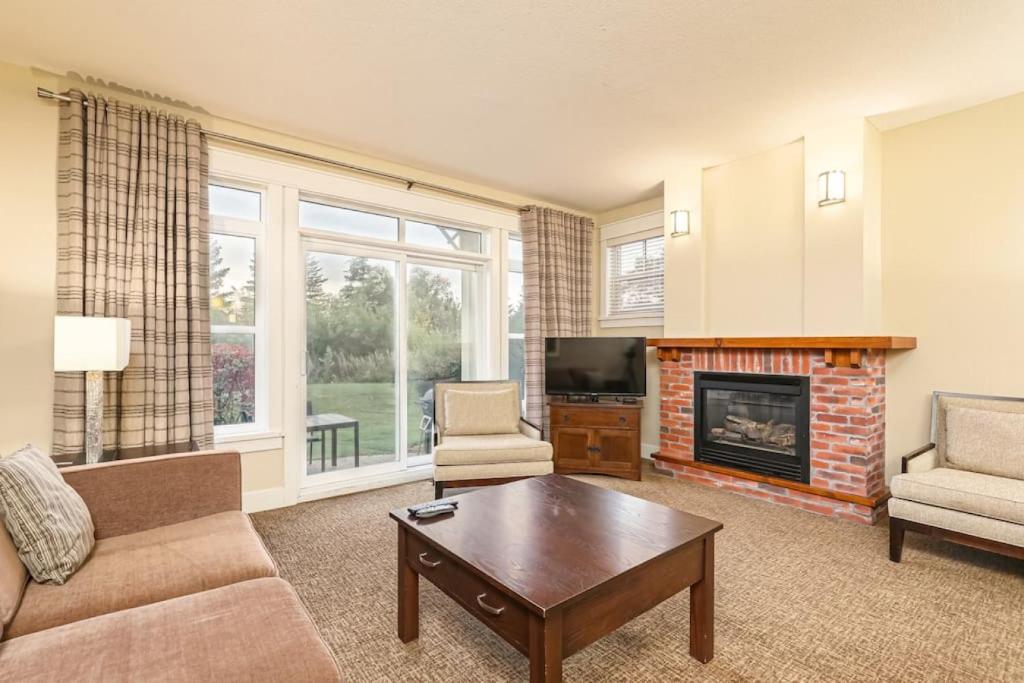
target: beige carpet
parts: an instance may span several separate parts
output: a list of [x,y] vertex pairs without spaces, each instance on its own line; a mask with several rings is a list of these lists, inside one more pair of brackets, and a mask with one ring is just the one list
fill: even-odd
[[[717,537],[716,651],[714,661],[702,666],[687,656],[688,595],[685,591],[565,661],[565,681],[775,680],[796,681],[1024,681],[1024,563],[925,539],[908,533],[902,565],[888,562],[886,527],[866,528],[648,473],[642,483],[588,476],[581,479],[724,522],[725,528]],[[426,581],[422,581],[420,640],[404,646],[395,634],[395,524],[387,518],[387,510],[431,498],[431,484],[422,482],[256,514],[254,520],[284,576],[297,588],[349,681],[526,681],[526,659]]]

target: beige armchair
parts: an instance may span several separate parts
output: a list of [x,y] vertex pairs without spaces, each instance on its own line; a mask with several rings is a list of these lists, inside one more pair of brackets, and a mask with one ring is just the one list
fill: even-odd
[[954,542],[1018,558],[1024,558],[1024,399],[967,395],[937,392],[933,395],[932,416],[932,442],[902,458],[902,472],[890,482],[891,497],[888,504],[890,519],[890,560],[900,563],[905,532],[909,530]]
[[542,440],[541,429],[522,418],[518,381],[467,382],[437,383],[434,388],[434,470],[435,498],[441,498],[445,488],[492,485],[529,477],[553,473],[552,445]]

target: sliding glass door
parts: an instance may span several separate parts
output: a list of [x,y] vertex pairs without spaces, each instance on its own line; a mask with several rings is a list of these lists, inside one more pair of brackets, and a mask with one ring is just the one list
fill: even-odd
[[397,463],[401,452],[399,364],[398,285],[400,269],[397,260],[349,252],[306,249],[305,255],[306,387],[306,473],[308,477]]
[[484,324],[486,307],[483,295],[483,268],[478,264],[407,255],[319,239],[304,243],[306,364],[305,383],[306,440],[304,472],[307,483],[335,480],[429,464],[433,455],[433,383],[487,376],[483,368],[486,357]]
[[433,446],[432,439],[434,382],[455,381],[480,377],[481,339],[480,273],[475,268],[417,262],[407,264],[407,340],[408,358],[407,373],[409,466],[430,462]]

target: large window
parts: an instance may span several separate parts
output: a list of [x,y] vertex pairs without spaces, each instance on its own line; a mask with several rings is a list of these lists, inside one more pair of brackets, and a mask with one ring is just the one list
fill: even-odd
[[259,309],[257,243],[262,233],[262,196],[260,192],[223,185],[210,184],[210,207],[211,221],[209,282],[210,286],[211,349],[214,379],[214,424],[218,435],[255,431],[261,421],[258,407],[260,383],[263,379],[257,361],[263,346],[258,330]]
[[630,235],[604,241],[604,321],[643,321],[662,317],[664,307],[664,237],[659,229],[638,235]]
[[486,242],[482,231],[416,220],[400,214],[379,213],[299,199],[299,229],[304,237],[305,270],[306,402],[307,445],[305,474],[308,480],[347,476],[351,471],[428,464],[433,452],[433,386],[437,381],[457,381],[485,376],[486,346],[483,333],[488,303],[482,292]]
[[[210,230],[211,332],[215,372],[216,438],[273,464],[276,453],[283,453],[283,494],[289,502],[387,481],[429,476],[433,450],[433,383],[442,380],[470,380],[522,375],[522,260],[519,242],[505,237],[519,228],[517,212],[432,196],[339,173],[216,147],[211,147]],[[505,368],[508,340],[512,367]]]

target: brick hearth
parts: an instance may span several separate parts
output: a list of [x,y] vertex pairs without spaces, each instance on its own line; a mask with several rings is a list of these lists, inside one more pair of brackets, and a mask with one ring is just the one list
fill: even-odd
[[869,505],[855,503],[699,468],[686,464],[694,461],[694,371],[709,371],[801,375],[810,377],[810,487],[867,498],[876,498],[884,493],[885,385],[885,351],[867,349],[860,358],[860,367],[831,367],[826,362],[826,349],[755,349],[697,348],[680,350],[677,360],[663,360],[661,364],[660,459],[655,459],[655,466],[664,473],[679,478],[839,518],[870,524],[876,520],[876,510]]

